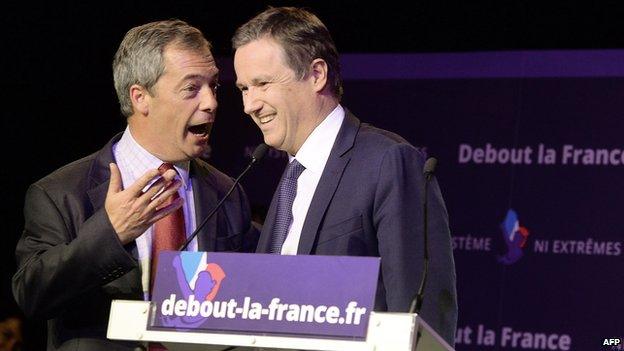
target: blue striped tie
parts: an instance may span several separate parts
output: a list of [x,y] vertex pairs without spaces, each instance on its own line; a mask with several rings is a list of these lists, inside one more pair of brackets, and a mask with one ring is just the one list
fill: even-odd
[[271,253],[275,253],[280,254],[282,246],[284,242],[293,219],[292,210],[293,203],[297,192],[297,179],[306,168],[295,159],[286,167],[278,188],[279,194],[278,192],[277,214],[272,238]]

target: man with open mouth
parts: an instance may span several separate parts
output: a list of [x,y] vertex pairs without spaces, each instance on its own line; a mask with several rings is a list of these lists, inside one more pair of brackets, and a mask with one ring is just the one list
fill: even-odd
[[[16,250],[18,270],[13,279],[14,296],[26,315],[48,320],[48,350],[110,350],[163,349],[160,345],[108,340],[106,334],[111,299],[149,299],[159,251],[179,248],[234,183],[232,179],[200,159],[206,150],[217,108],[218,69],[212,56],[210,44],[199,30],[180,20],[169,20],[150,23],[133,28],[127,32],[115,56],[113,64],[114,80],[122,114],[126,117],[127,127],[98,152],[63,167],[30,186],[25,199],[25,228]],[[243,190],[239,185],[190,244],[188,250],[213,251],[249,251],[256,247],[257,232],[251,224],[249,206]]]

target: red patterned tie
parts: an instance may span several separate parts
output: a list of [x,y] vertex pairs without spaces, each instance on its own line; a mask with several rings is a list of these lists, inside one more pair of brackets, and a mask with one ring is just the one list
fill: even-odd
[[[156,222],[153,226],[151,260],[151,268],[150,293],[153,288],[154,280],[160,251],[165,250],[177,250],[185,241],[186,236],[184,215],[182,207]],[[161,207],[167,206],[180,197],[177,191],[165,201]],[[170,169],[174,169],[172,164],[168,163],[163,163],[158,169],[161,174]]]
[[[158,260],[159,253],[163,250],[177,250],[185,241],[186,236],[184,215],[182,207],[161,219],[153,225],[152,240],[151,263],[150,294],[152,293]],[[150,343],[148,345],[148,351],[164,351],[168,350],[161,343]],[[167,206],[180,197],[177,191],[163,203],[161,207]],[[158,169],[161,174],[170,169],[174,169],[173,165],[169,163],[163,163]]]

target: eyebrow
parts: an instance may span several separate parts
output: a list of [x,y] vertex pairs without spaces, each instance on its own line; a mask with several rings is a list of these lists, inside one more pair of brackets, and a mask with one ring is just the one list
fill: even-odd
[[183,77],[179,82],[177,85],[178,87],[184,83],[190,80],[194,80],[197,79],[201,80],[206,79],[213,81],[218,81],[219,79],[219,73],[218,70],[215,74],[209,77],[199,74],[188,74]]
[[[191,73],[186,75],[182,78],[182,81],[193,79],[204,79],[208,76],[206,76],[199,74],[195,74]],[[209,77],[213,79],[218,79],[219,77],[219,73],[218,71],[213,75]]]
[[[265,81],[269,81],[272,79],[268,76],[260,76],[262,77],[253,78],[251,81],[251,86],[256,85],[260,82]],[[241,88],[245,86],[241,83],[237,81],[236,84],[237,88]]]

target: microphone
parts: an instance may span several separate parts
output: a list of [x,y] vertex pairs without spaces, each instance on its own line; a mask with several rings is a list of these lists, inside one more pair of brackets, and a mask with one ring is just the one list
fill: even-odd
[[425,288],[428,271],[429,258],[428,239],[428,184],[434,172],[437,165],[437,158],[428,158],[425,163],[423,169],[424,181],[423,179],[424,187],[423,212],[423,225],[424,259],[423,272],[419,288],[417,293],[410,304],[409,313],[419,313],[422,306],[424,295],[424,288]]
[[197,227],[194,232],[190,235],[182,246],[177,251],[182,251],[186,249],[190,243],[196,236],[203,227],[208,221],[216,212],[231,193],[242,178],[254,164],[261,160],[269,149],[269,146],[264,143],[262,143],[256,147],[251,156],[251,160],[246,167],[236,179],[231,187],[224,197],[221,199],[215,207]]

